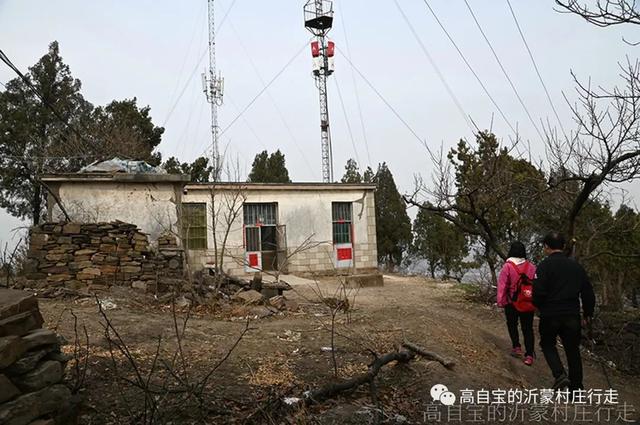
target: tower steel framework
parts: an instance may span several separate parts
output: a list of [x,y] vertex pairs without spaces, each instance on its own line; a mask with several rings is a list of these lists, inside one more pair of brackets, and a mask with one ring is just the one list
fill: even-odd
[[212,148],[212,164],[214,168],[214,176],[215,181],[219,181],[221,166],[221,161],[219,151],[219,134],[218,109],[223,103],[224,80],[216,69],[216,52],[214,0],[208,0],[208,19],[209,41],[209,71],[202,74],[203,80],[203,90],[206,96],[207,101],[211,106],[211,126]]
[[305,26],[315,37],[315,41],[312,45],[312,51],[314,58],[320,61],[314,68],[314,76],[319,93],[320,107],[320,118],[322,165],[322,170],[323,182],[328,183],[333,181],[333,165],[331,136],[329,120],[327,82],[327,77],[332,74],[333,70],[330,64],[330,59],[333,55],[333,47],[329,48],[326,37],[332,27],[333,19],[333,6],[332,1],[322,0],[309,0],[304,7]]

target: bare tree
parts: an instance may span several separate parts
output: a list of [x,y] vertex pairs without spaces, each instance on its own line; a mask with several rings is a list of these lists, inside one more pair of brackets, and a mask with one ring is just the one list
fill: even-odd
[[605,27],[623,24],[640,24],[640,13],[637,9],[637,4],[635,0],[592,0],[588,2],[584,2],[580,0],[556,0],[556,4],[560,7],[559,11],[567,13],[572,13],[584,18],[587,22],[600,27]]
[[570,196],[565,223],[565,230],[569,241],[574,237],[577,218],[589,200],[597,196],[599,191],[608,185],[634,181],[640,176],[640,63],[628,61],[625,65],[620,65],[624,86],[608,90],[601,87],[593,88],[590,81],[584,85],[574,74],[578,99],[576,104],[569,103],[577,129],[573,136],[565,139],[549,129],[545,129],[549,165],[551,170],[550,186],[564,189]]

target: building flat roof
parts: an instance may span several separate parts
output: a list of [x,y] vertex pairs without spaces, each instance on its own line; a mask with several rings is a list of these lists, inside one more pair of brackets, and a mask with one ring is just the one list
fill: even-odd
[[145,173],[62,173],[60,174],[50,174],[42,176],[42,181],[47,182],[61,182],[59,183],[72,182],[84,183],[93,182],[146,183],[188,183],[191,177],[187,174],[167,174]]
[[222,190],[238,189],[245,190],[308,190],[312,191],[325,190],[329,191],[344,190],[373,190],[377,187],[372,184],[332,183],[310,182],[274,183],[231,182],[221,182],[216,184],[206,183],[190,183],[184,186],[186,190],[209,190],[212,188],[218,188]]

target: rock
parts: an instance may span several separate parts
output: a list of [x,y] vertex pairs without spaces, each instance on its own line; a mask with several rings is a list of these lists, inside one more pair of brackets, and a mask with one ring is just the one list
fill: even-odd
[[72,359],[72,356],[63,353],[59,351],[54,351],[49,353],[45,356],[45,360],[51,360],[59,362],[65,364],[70,360]]
[[140,273],[141,271],[141,267],[139,266],[125,266],[121,268],[121,271],[125,273],[132,273],[130,274]]
[[37,298],[31,294],[27,292],[16,290],[0,289],[0,320],[20,313],[37,309],[38,305]]
[[180,297],[175,300],[175,304],[176,308],[180,308],[180,309],[188,307],[191,303],[186,297],[182,296],[183,297]]
[[132,288],[144,291],[146,291],[147,286],[146,282],[142,281],[133,281],[131,285]]
[[77,251],[73,254],[77,257],[82,256],[88,256],[92,255],[96,253],[96,250],[90,249],[82,249]]
[[24,392],[30,392],[37,391],[48,386],[59,383],[62,379],[63,370],[61,364],[58,362],[50,360],[41,363],[33,370],[23,375],[12,378],[15,385]]
[[269,299],[269,304],[275,308],[279,310],[283,310],[285,308],[286,304],[286,300],[284,296],[278,295],[280,296],[275,296]]
[[248,315],[253,316],[257,316],[258,319],[261,319],[270,316],[274,314],[268,307],[262,306],[255,306],[251,308],[250,308],[248,312]]
[[38,419],[34,421],[30,423],[28,424],[30,425],[55,425],[55,421],[52,419]]
[[14,335],[21,336],[27,334],[28,332],[41,326],[43,322],[42,316],[38,310],[33,310],[15,315],[2,320],[0,320],[0,336]]
[[6,425],[27,425],[35,419],[48,414],[58,411],[68,405],[71,394],[70,390],[64,385],[55,385],[36,392],[25,394],[7,403],[0,405],[0,423]]
[[68,235],[73,234],[77,234],[81,232],[81,224],[79,223],[69,223],[65,224],[62,230],[62,233]]
[[24,374],[36,368],[38,362],[48,354],[52,350],[56,347],[50,347],[47,349],[42,349],[34,351],[28,352],[24,355],[21,358],[5,369],[6,373],[11,376],[20,375]]
[[45,345],[52,345],[58,343],[57,335],[53,331],[46,329],[38,329],[30,332],[22,338],[26,346],[26,350],[31,350],[34,348]]
[[285,309],[289,311],[297,311],[299,308],[299,304],[297,301],[290,299],[285,299]]
[[263,297],[261,293],[254,290],[247,291],[242,291],[234,295],[233,298],[235,300],[244,302],[246,304],[256,304],[261,301]]
[[0,374],[0,403],[3,403],[17,396],[21,393],[9,379],[4,375]]

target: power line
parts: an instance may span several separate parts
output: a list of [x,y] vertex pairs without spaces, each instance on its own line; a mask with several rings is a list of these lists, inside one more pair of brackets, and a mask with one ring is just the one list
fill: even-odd
[[475,125],[470,117],[465,111],[461,103],[449,85],[440,69],[416,31],[403,10],[397,0],[394,0],[395,3],[406,24],[409,28],[420,47],[423,53],[435,71],[439,79],[445,88],[447,92],[470,129],[472,133],[480,130]]
[[546,95],[548,101],[560,126],[565,139],[568,139],[564,128],[551,97],[549,92],[540,72],[531,50],[527,42],[521,27],[509,0],[506,0],[511,13],[521,38],[525,46],[534,68],[540,82],[543,88]]
[[[225,128],[221,130],[220,135],[221,136],[234,125],[255,102],[261,95],[265,93],[270,86],[278,79],[300,54],[304,51],[308,44],[309,40],[304,42],[304,44],[291,58],[273,77],[251,100],[230,122]],[[203,155],[209,148],[208,146],[203,152]]]
[[[301,148],[298,140],[295,136],[284,114],[273,96],[268,89],[266,93],[285,128],[301,157],[307,166],[309,170],[314,170],[304,152]],[[252,58],[249,52],[232,22],[230,20],[230,25],[242,49],[250,63],[254,72],[263,86],[267,84],[266,83],[259,70]],[[236,107],[236,109],[240,109]]]
[[506,78],[508,82],[519,102],[525,111],[528,118],[541,139],[543,139],[543,136],[537,126],[524,102],[510,77],[502,63],[499,57],[485,33],[483,29],[471,7],[468,2],[468,0],[464,0],[466,5],[478,28],[489,47],[501,70]]
[[[371,166],[371,162],[372,163],[369,150],[368,139],[364,121],[364,119],[360,99],[359,92],[355,75],[353,68],[351,68],[351,74],[359,117],[360,124],[366,151],[368,161]],[[343,33],[345,40],[345,45],[348,56],[351,58],[351,51],[350,46],[349,39],[347,35],[346,27],[344,19],[344,10],[341,6],[339,15],[342,26]]]
[[350,138],[356,159],[359,164],[360,161],[355,142],[350,122],[349,121],[347,113],[343,99],[338,81],[336,77],[334,77],[334,80],[336,87],[339,99],[343,113]]
[[[208,51],[208,45],[202,53],[184,86],[183,87],[178,97],[173,104],[168,113],[162,125],[163,128],[167,123],[172,115],[190,83],[197,72]],[[233,0],[233,2],[227,10],[220,23],[218,26],[217,32],[220,32],[230,12],[237,0]]]
[[[425,148],[431,153],[431,152],[426,143],[408,123],[387,100],[364,75],[355,65],[351,60],[344,56],[349,64],[363,80],[382,101],[402,123]],[[340,49],[336,47],[337,51],[341,51]]]
[[513,126],[497,103],[485,85],[460,49],[439,18],[428,2],[427,0],[423,0],[423,1],[443,31],[458,53],[467,67],[474,76],[482,88],[485,93],[499,113],[505,122],[515,135],[517,131]]

